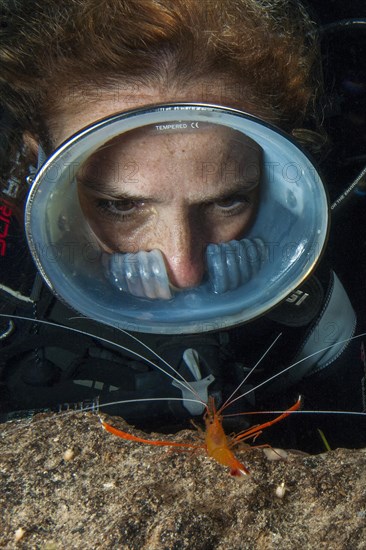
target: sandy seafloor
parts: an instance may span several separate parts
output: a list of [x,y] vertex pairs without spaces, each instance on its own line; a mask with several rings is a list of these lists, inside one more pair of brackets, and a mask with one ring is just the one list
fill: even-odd
[[[337,550],[366,548],[366,450],[337,450],[315,456],[306,456],[289,453],[287,460],[269,461],[261,450],[238,449],[238,456],[252,473],[239,481],[230,477],[227,471],[202,453],[171,453],[164,449],[125,441],[109,434],[102,429],[98,416],[91,413],[38,415],[31,421],[24,420],[0,425],[0,470],[1,476],[0,513],[0,547],[50,550],[96,548],[152,550],[175,549],[272,549],[291,550],[295,548]],[[187,430],[169,438],[179,441],[197,440],[199,434]],[[131,430],[120,418],[109,420],[119,428]],[[282,499],[275,495],[280,486],[285,490]]]

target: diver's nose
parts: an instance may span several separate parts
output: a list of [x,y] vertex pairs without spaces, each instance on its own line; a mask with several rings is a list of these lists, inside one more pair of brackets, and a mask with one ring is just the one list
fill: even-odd
[[169,227],[160,238],[158,246],[164,257],[168,275],[171,284],[178,288],[185,289],[197,286],[201,283],[205,270],[205,252],[206,244],[195,228],[186,220],[176,220],[173,226]]
[[201,283],[205,269],[204,261],[197,258],[195,256],[191,251],[182,252],[182,251],[171,254],[163,251],[164,258],[166,263],[168,276],[171,284],[178,288],[185,289],[198,286]]

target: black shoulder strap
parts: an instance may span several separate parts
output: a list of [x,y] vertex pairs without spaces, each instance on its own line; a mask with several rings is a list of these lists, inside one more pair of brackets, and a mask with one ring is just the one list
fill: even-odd
[[297,328],[311,326],[321,313],[324,301],[333,283],[333,272],[326,257],[323,257],[313,274],[309,277],[282,302],[266,315],[267,318],[283,326]]
[[320,313],[324,299],[325,291],[321,282],[316,276],[312,276],[302,284],[299,288],[295,290],[278,306],[267,315],[268,318],[283,325],[290,327],[300,327],[309,325]]

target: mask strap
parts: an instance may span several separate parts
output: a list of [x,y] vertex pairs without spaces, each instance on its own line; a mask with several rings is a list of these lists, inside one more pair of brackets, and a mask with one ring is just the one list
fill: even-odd
[[38,148],[37,166],[32,165],[34,164],[29,165],[28,170],[28,174],[26,178],[26,181],[29,187],[33,184],[35,178],[37,173],[46,161],[47,157],[41,145],[39,145]]
[[41,145],[39,145],[38,150],[38,158],[37,167],[37,171],[41,170],[40,169],[46,161],[47,159],[46,153],[44,151]]

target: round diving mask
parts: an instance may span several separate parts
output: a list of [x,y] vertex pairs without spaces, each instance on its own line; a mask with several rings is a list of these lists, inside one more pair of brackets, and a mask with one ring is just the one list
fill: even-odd
[[[80,131],[60,146],[38,171],[30,191],[26,207],[26,232],[30,248],[42,276],[56,295],[83,315],[114,327],[144,332],[172,334],[202,332],[230,327],[252,320],[274,307],[300,285],[316,265],[326,241],[328,229],[328,201],[322,182],[311,160],[291,138],[276,128],[241,111],[208,104],[168,104],[148,107],[121,113],[102,120]],[[230,164],[228,183],[243,176],[242,170],[255,173],[260,184],[259,205],[242,234],[220,242],[209,242],[202,253],[205,270],[200,283],[188,289],[177,289],[170,280],[164,255],[158,248],[130,250],[123,243],[130,243],[128,234],[120,236],[117,231],[104,233],[103,227],[90,217],[80,189],[80,181],[87,173],[89,180],[100,181],[100,175],[113,171],[114,181],[123,186],[126,172],[119,173],[120,164],[111,165],[105,162],[109,152],[117,142],[121,154],[139,149],[141,159],[154,142],[160,171],[151,165],[151,173],[164,176],[164,155],[180,158],[177,150],[201,133],[209,149],[218,137],[232,134],[241,138],[235,140],[235,147],[252,142],[261,152],[259,164],[242,161],[239,172]],[[219,155],[215,163],[211,157],[206,159],[204,146],[199,156],[201,183],[228,166]],[[121,165],[128,172],[132,183],[136,166],[126,156]],[[192,175],[193,158],[186,172]],[[164,135],[164,147],[159,139]]]

